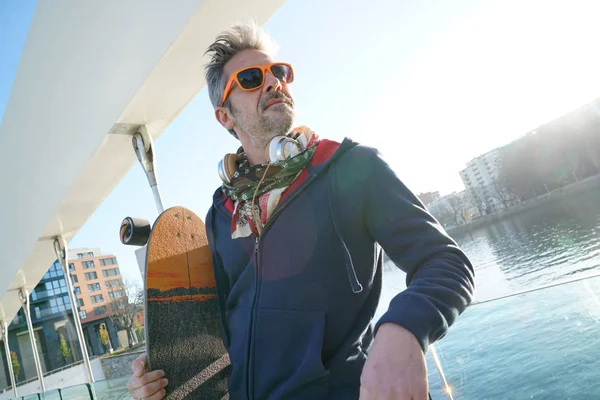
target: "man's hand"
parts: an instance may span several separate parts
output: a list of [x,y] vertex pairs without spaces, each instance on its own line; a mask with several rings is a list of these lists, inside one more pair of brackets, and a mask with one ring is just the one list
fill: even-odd
[[163,388],[168,384],[168,380],[164,376],[164,371],[158,370],[147,373],[146,370],[146,357],[145,352],[132,362],[132,366],[133,374],[127,383],[127,387],[133,399],[139,400],[143,399],[154,400],[162,399],[165,395],[165,391]]
[[428,394],[427,369],[424,354],[418,341],[409,331],[398,325],[391,323],[385,323],[380,326],[364,366],[361,378],[360,400],[427,400]]

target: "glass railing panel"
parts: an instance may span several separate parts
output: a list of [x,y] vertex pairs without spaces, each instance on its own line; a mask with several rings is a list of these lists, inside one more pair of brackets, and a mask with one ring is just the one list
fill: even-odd
[[79,385],[67,387],[61,389],[61,394],[63,399],[76,400],[88,400],[92,398],[88,384]]
[[58,389],[44,392],[40,399],[47,400],[64,400],[68,399],[65,397],[61,397],[61,394]]
[[98,381],[94,383],[94,389],[97,400],[127,400],[132,399],[126,386],[129,378],[128,376],[114,379]]
[[[530,399],[558,400],[571,399],[591,399],[600,397],[600,277],[593,277],[478,304],[472,306],[461,316],[445,338],[437,343],[436,348],[443,370],[455,400]],[[431,392],[444,393],[439,376],[430,380]],[[428,367],[435,368],[433,363],[429,362]]]

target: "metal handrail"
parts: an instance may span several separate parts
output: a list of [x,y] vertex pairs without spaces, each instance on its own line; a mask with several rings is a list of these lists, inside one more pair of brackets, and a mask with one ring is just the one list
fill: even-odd
[[583,280],[595,278],[600,276],[600,272],[595,274],[582,276],[564,280],[532,288],[514,292],[504,295],[488,299],[477,301],[472,302],[471,306],[474,306],[499,300],[516,296],[546,289],[553,287],[560,286]]
[[[83,360],[79,360],[74,362],[52,370],[44,372],[43,376],[46,377],[55,374],[64,370],[66,370],[79,365],[83,364]],[[37,381],[37,377],[33,377],[23,380],[22,380],[17,383],[17,387],[18,387]],[[8,386],[0,389],[0,394],[10,390],[12,390],[12,386]],[[90,362],[91,361],[101,357],[96,355],[91,357],[90,358]],[[49,391],[57,390],[53,389]],[[79,385],[74,385],[77,386]],[[23,396],[18,396],[21,397]]]

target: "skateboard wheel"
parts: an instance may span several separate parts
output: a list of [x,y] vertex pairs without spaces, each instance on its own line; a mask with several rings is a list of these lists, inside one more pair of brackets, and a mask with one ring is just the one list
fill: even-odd
[[151,229],[149,221],[139,218],[126,217],[122,222],[120,228],[120,239],[123,244],[127,245],[144,246],[148,241]]

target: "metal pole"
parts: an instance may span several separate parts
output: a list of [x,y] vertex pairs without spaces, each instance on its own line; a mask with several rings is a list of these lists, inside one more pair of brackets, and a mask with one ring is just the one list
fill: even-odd
[[19,292],[20,299],[24,309],[30,338],[31,345],[33,350],[33,355],[36,369],[42,393],[46,391],[43,378],[43,373],[41,367],[40,361],[33,329],[32,325],[30,309],[29,305],[29,293],[25,288],[21,288]]
[[146,175],[154,196],[155,201],[158,212],[163,213],[164,209],[158,186],[155,170],[156,170],[153,153],[152,137],[149,135],[145,126],[141,126],[133,136],[132,140],[132,144],[138,159]]
[[88,377],[88,382],[93,385],[94,379],[85,341],[78,311],[78,303],[75,295],[68,265],[68,256],[66,242],[63,236],[59,234],[54,241],[54,248],[58,261],[61,263],[66,282],[72,309],[74,323],[79,341],[79,345],[86,369]]
[[13,392],[14,399],[18,397],[16,385],[16,378],[14,374],[8,339],[8,326],[6,322],[2,320],[2,324],[0,326],[0,330],[1,330],[4,342],[7,361]]

